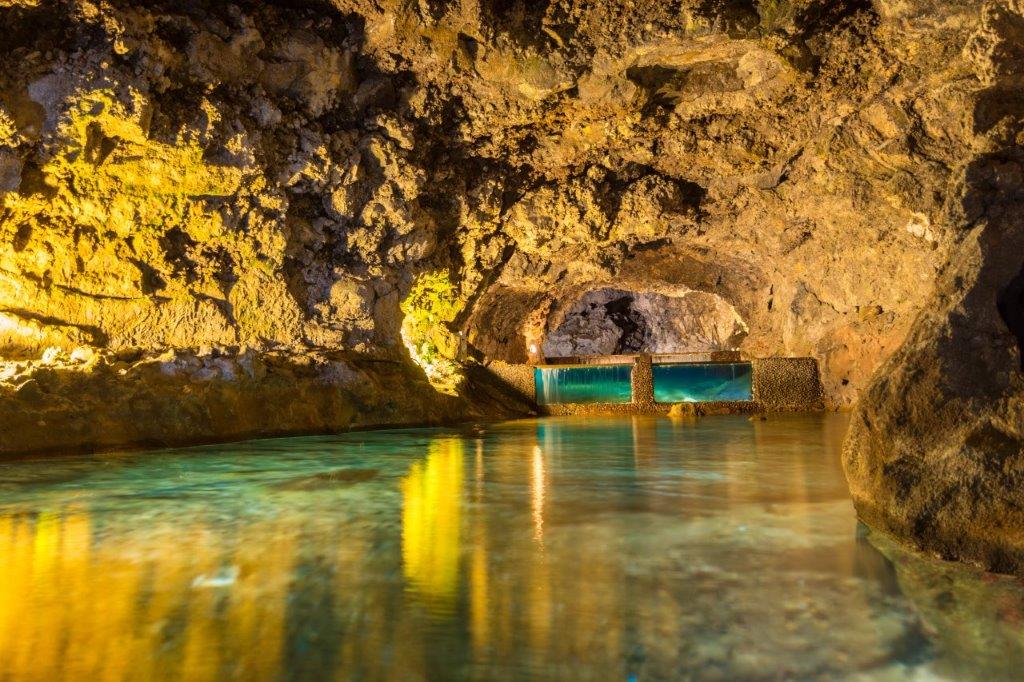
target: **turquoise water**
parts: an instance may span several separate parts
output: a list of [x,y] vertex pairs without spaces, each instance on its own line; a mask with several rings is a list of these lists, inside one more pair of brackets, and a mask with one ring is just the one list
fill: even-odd
[[690,364],[657,364],[653,366],[655,401],[661,403],[702,402],[707,401],[748,401],[752,399],[752,368],[750,363],[694,363]]
[[857,526],[838,460],[846,419],[827,415],[782,417],[753,422],[741,417],[710,417],[695,422],[646,417],[535,420],[451,429],[418,429],[264,441],[192,449],[0,463],[0,680],[541,680],[1016,679],[1024,666],[1024,590],[1017,581],[989,576],[904,553]]
[[631,379],[632,365],[586,365],[535,369],[536,396],[539,404],[544,405],[575,403],[628,403],[632,401],[631,388]]

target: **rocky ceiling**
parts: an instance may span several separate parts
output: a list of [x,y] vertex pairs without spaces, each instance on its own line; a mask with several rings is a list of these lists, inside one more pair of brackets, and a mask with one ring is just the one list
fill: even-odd
[[[23,2],[3,10],[12,40],[2,56],[4,231],[7,243],[0,286],[12,346],[93,345],[111,348],[209,346],[399,348],[400,301],[419,272],[449,269],[465,307],[457,322],[484,354],[512,361],[525,358],[525,320],[542,306],[607,285],[683,286],[724,296],[751,326],[747,352],[818,356],[833,404],[850,405],[879,362],[900,344],[949,254],[950,210],[976,138],[971,102],[981,88],[974,58],[964,48],[978,28],[978,12],[956,7],[873,6],[867,2],[541,2],[422,1],[401,3]],[[40,322],[42,337],[18,332]]]
[[[410,0],[252,1],[0,0],[0,355],[19,364],[0,373],[15,390],[0,407],[8,432],[38,428],[36,416],[40,389],[32,362],[99,367],[121,386],[141,362],[176,380],[264,381],[248,359],[289,367],[284,385],[311,375],[337,386],[359,385],[350,412],[368,414],[385,388],[373,363],[406,361],[409,330],[443,327],[482,359],[523,360],[528,346],[554,330],[560,308],[598,289],[698,291],[721,297],[748,326],[741,348],[751,355],[808,355],[819,360],[830,406],[849,407],[863,395],[847,452],[854,496],[864,515],[895,533],[977,561],[1020,556],[1024,538],[959,544],[951,528],[968,512],[961,490],[979,479],[975,502],[1006,498],[1021,459],[1020,282],[1024,236],[1020,225],[1023,12],[1018,0]],[[973,470],[933,468],[935,453],[972,462]],[[409,298],[440,304],[410,324]],[[206,432],[225,435],[200,399]],[[916,495],[929,487],[948,491],[940,504]],[[993,451],[1005,479],[990,490]],[[422,353],[452,345],[430,341]]]

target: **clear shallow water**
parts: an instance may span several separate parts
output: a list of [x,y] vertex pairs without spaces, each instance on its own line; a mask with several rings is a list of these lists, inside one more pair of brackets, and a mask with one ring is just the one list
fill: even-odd
[[632,365],[581,365],[565,367],[539,368],[534,369],[535,375],[536,391],[540,404],[545,405],[572,403],[628,403],[632,401],[632,388],[631,381]]
[[653,369],[653,377],[655,401],[661,403],[702,402],[707,401],[748,401],[752,399],[752,367],[750,363],[688,363],[684,364],[654,364]]
[[1019,583],[937,563],[900,552],[857,527],[838,462],[845,418],[814,415],[751,422],[739,417],[711,417],[695,423],[658,418],[548,419],[452,430],[409,430],[268,441],[161,452],[1,464],[0,476],[0,679],[319,679],[936,679],[1014,679],[1023,668],[1024,592]]

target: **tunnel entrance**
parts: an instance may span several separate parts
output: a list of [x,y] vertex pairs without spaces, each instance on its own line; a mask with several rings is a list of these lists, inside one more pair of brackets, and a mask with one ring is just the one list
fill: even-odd
[[691,291],[675,294],[630,291],[612,288],[604,288],[588,293],[570,306],[544,341],[542,350],[546,357],[563,357],[649,353],[711,352],[736,349],[747,335],[747,327],[732,306],[719,296],[707,292]]

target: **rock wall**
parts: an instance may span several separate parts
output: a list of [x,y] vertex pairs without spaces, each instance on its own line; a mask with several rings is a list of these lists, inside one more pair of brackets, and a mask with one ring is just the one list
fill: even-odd
[[1019,94],[1024,78],[1024,8],[1018,3],[985,2],[981,22],[965,50],[976,62],[978,77],[985,86],[972,111],[977,153],[961,172],[957,194],[951,197],[947,221],[958,229],[955,248],[937,280],[934,294],[914,323],[906,343],[879,370],[855,414],[845,449],[845,465],[859,514],[874,527],[941,557],[968,561],[989,570],[1024,574],[1024,383],[1020,321],[1024,318],[1021,278],[1024,249],[1024,155],[1019,144],[1024,137],[1024,103]]
[[532,414],[532,400],[515,396],[498,380],[482,372],[472,373],[473,401],[437,393],[426,381],[421,370],[407,363],[340,352],[294,355],[277,352],[257,353],[250,350],[239,354],[212,353],[202,356],[170,350],[156,357],[132,353],[87,355],[81,351],[65,361],[55,359],[35,365],[24,375],[7,376],[13,387],[0,393],[0,452],[63,454],[119,448],[193,444],[305,433],[330,433],[349,429],[413,424],[433,425],[465,420]]
[[706,292],[688,291],[664,293],[647,291],[633,292],[616,289],[600,289],[589,293],[566,309],[563,305],[560,322],[558,314],[552,314],[548,321],[548,332],[542,346],[545,357],[560,357],[646,353],[711,352],[736,349],[747,335],[747,329],[733,308],[719,296]]

